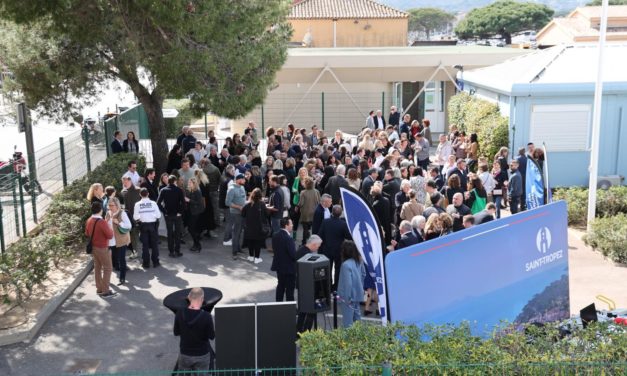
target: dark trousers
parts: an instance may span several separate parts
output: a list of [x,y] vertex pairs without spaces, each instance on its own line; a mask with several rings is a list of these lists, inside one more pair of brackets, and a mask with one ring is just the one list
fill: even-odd
[[125,280],[125,277],[127,269],[126,258],[127,246],[125,245],[120,247],[112,247],[112,254],[116,255],[115,259],[114,259],[117,264],[114,264],[114,266],[119,272],[119,278],[121,281]]
[[311,330],[313,327],[314,322],[316,318],[316,314],[310,313],[300,313],[298,314],[297,323],[297,333],[302,333],[302,332]]
[[180,244],[182,228],[182,217],[174,215],[175,216],[165,216],[167,236],[168,246],[169,254],[180,253]]
[[305,245],[308,238],[310,237],[312,224],[311,222],[301,222],[303,230],[303,235],[302,244]]
[[140,239],[142,243],[142,259],[144,265],[148,265],[152,259],[153,265],[159,265],[158,233],[155,223],[142,223],[140,226]]
[[341,264],[341,257],[338,255],[337,257],[333,257],[331,258],[334,270],[333,290],[337,290],[339,279]]
[[521,199],[521,196],[511,196],[510,199],[510,210],[511,214],[515,214],[519,212],[520,211],[519,207]]
[[286,301],[294,301],[295,281],[295,274],[289,274],[277,273],[278,284],[276,290],[276,301],[279,302],[284,301],[284,296]]
[[196,214],[194,215],[190,213],[188,219],[188,230],[193,240],[193,247],[197,249],[201,249],[200,239],[201,235],[201,231],[200,214]]
[[426,171],[427,170],[430,163],[430,159],[428,158],[427,158],[423,160],[418,160],[417,164],[424,170]]
[[260,256],[260,252],[262,247],[265,246],[265,239],[245,239],[247,243],[249,251],[249,256],[252,257],[259,258]]

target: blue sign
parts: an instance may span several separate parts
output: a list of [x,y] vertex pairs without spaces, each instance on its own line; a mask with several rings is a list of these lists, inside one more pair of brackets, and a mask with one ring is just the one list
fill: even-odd
[[388,320],[387,313],[385,278],[385,274],[383,262],[383,246],[381,230],[378,220],[360,193],[352,189],[340,188],[343,203],[348,227],[351,233],[356,246],[365,262],[366,270],[375,282],[376,287],[379,299],[379,310],[383,325],[386,325]]
[[526,175],[526,196],[526,204],[528,209],[533,209],[545,204],[544,203],[544,185],[542,173],[537,163],[532,158],[527,158]]
[[483,224],[391,253],[386,257],[387,288],[391,320],[420,325],[469,322],[475,334],[486,335],[504,320],[511,323],[547,322],[569,318],[568,250],[567,235],[567,212],[565,202],[561,201]]

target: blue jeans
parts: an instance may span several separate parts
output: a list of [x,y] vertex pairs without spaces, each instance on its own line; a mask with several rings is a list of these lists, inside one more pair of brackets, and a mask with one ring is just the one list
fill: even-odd
[[341,301],[338,305],[342,314],[342,324],[344,328],[350,327],[355,321],[359,321],[361,319],[361,315],[359,303],[355,303],[353,302],[350,306],[347,302]]
[[126,256],[127,246],[126,245],[119,247],[115,247],[115,252],[116,256],[115,260],[117,263],[117,267],[119,271],[119,277],[120,281],[121,281],[125,280],[126,270],[127,272]]
[[501,208],[502,196],[500,195],[496,196],[493,196],[496,208],[496,217],[498,220],[501,216]]
[[230,210],[230,208],[225,208],[227,209],[223,209],[223,214],[225,218],[224,230],[223,241],[226,242],[232,239],[232,233],[233,225]]
[[271,219],[271,223],[272,233],[274,234],[278,232],[281,228],[280,227],[280,222],[281,218],[276,218],[272,217]]

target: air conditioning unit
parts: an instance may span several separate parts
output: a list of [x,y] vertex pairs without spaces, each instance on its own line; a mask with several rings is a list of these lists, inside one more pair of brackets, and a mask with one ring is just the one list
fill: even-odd
[[620,186],[624,180],[624,177],[619,175],[608,175],[606,176],[599,176],[597,182],[597,188],[602,189],[608,189],[612,186]]

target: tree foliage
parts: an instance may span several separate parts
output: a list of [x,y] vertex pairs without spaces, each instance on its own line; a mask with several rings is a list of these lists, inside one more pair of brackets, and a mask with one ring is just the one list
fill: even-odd
[[455,18],[454,15],[438,8],[427,7],[425,8],[408,9],[409,17],[409,31],[425,32],[427,40],[429,39],[432,32],[442,30],[452,23]]
[[506,44],[511,44],[511,35],[517,32],[530,29],[536,30],[541,28],[547,24],[553,17],[554,11],[545,5],[531,2],[519,2],[511,0],[500,0],[485,7],[473,9],[455,28],[455,32],[459,38],[466,39],[475,37],[482,38],[486,38],[499,34],[506,39]]
[[0,3],[0,34],[0,55],[14,73],[28,104],[37,106],[47,114],[66,114],[76,107],[76,98],[94,98],[102,84],[112,79],[119,79],[126,83],[144,106],[149,119],[155,164],[158,170],[164,170],[167,150],[162,112],[163,98],[190,98],[192,109],[198,112],[211,111],[220,116],[234,118],[246,114],[264,99],[277,71],[284,63],[291,30],[285,19],[289,8],[286,0],[268,1],[233,0],[229,1],[203,1],[197,0],[166,2],[143,1],[67,0],[32,1],[6,0]]
[[[608,3],[610,6],[613,5],[627,5],[627,0],[609,0]],[[602,0],[594,0],[586,4],[586,6],[601,6],[602,4]]]

